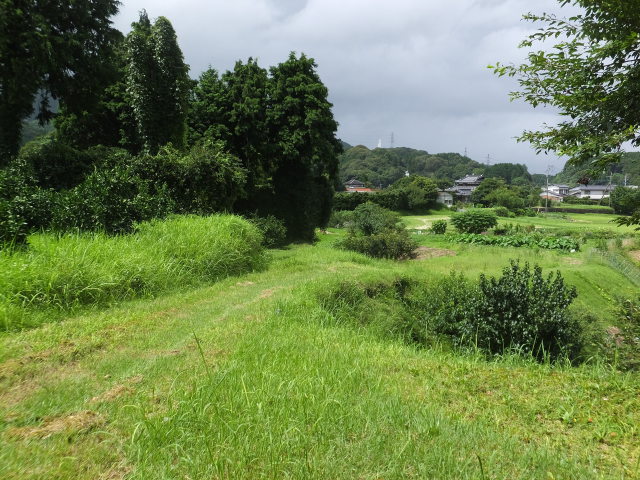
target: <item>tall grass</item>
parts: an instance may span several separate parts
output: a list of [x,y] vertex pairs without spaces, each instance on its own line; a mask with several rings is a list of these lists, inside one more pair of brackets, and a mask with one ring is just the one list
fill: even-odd
[[46,320],[54,311],[68,311],[80,306],[105,305],[128,299],[151,296],[178,288],[212,281],[261,268],[265,263],[261,241],[261,235],[255,227],[245,220],[231,215],[215,215],[210,217],[180,216],[140,224],[134,234],[113,237],[102,234],[80,234],[57,236],[50,234],[41,234],[30,237],[28,250],[0,251],[0,325],[6,330],[32,326]]

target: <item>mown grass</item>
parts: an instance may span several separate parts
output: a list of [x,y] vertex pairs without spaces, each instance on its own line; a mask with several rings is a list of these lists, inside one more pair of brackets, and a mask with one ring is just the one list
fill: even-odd
[[[637,291],[625,276],[588,251],[569,253],[448,244],[441,235],[415,235],[425,247],[456,252],[456,256],[401,262],[373,259],[331,247],[342,232],[332,230],[313,246],[300,245],[273,252],[270,269],[219,280],[213,285],[149,299],[138,299],[98,312],[86,311],[34,329],[0,334],[0,479],[288,478],[593,479],[640,479],[640,380],[637,374],[623,374],[606,365],[592,362],[581,366],[540,364],[519,356],[489,358],[476,352],[455,352],[442,343],[423,350],[409,344],[396,327],[403,314],[393,293],[398,278],[427,283],[455,269],[473,278],[483,271],[495,275],[512,257],[561,271],[569,283],[577,284],[579,295],[576,308],[607,317],[615,295]],[[379,289],[383,294],[353,301],[351,290]]]
[[34,326],[56,318],[57,312],[68,312],[83,306],[103,306],[128,299],[151,296],[174,289],[192,286],[261,268],[266,263],[260,246],[261,236],[255,227],[241,218],[227,215],[216,215],[209,217],[186,216],[140,224],[133,235],[109,236],[101,234],[82,234],[58,236],[51,234],[31,235],[27,249],[0,251],[0,324],[5,331]]
[[[325,235],[316,246],[298,246],[275,252],[270,270],[227,279],[206,288],[149,300],[138,300],[119,307],[0,337],[0,477],[9,479],[170,478],[306,478],[579,479],[638,479],[640,407],[638,376],[621,374],[599,364],[577,367],[543,365],[518,357],[488,359],[474,352],[457,353],[444,348],[415,349],[389,328],[389,318],[396,314],[392,295],[381,295],[356,308],[348,302],[326,302],[328,291],[334,300],[344,284],[390,286],[401,276],[427,281],[440,275],[440,267],[431,268],[444,258],[400,263],[373,259],[331,248],[334,235]],[[85,423],[68,421],[82,411]]]

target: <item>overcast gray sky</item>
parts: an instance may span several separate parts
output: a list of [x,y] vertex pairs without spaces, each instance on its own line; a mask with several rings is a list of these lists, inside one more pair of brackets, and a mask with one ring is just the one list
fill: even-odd
[[527,53],[516,46],[535,27],[521,20],[522,14],[531,11],[569,13],[553,0],[327,0],[124,0],[115,26],[127,33],[143,7],[151,18],[166,16],[172,22],[193,78],[209,66],[221,71],[232,68],[236,60],[254,56],[265,69],[284,60],[290,51],[303,52],[317,60],[319,75],[329,90],[339,128],[338,137],[349,143],[375,147],[380,139],[387,148],[393,131],[396,145],[422,149],[431,153],[468,151],[469,157],[485,163],[489,154],[492,163],[505,162],[526,163],[532,173],[543,173],[551,163],[558,172],[565,162],[554,156],[536,155],[528,144],[518,144],[513,138],[525,129],[534,129],[556,120],[554,113],[519,102],[509,102],[508,92],[516,87],[514,80],[495,77],[486,66],[497,61],[518,63]]

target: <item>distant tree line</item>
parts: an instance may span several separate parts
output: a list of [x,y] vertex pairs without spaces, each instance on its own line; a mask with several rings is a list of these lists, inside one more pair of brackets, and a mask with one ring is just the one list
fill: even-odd
[[[328,222],[338,171],[338,156],[342,151],[326,88],[321,82],[314,59],[292,53],[285,61],[267,70],[250,58],[221,75],[211,68],[192,81],[170,21],[162,16],[152,22],[143,10],[126,37],[111,27],[110,18],[118,11],[116,0],[77,1],[74,9],[61,9],[39,3],[23,8],[2,4],[0,27],[0,57],[13,59],[0,65],[0,237],[7,241],[23,239],[28,232],[38,229],[128,231],[135,222],[172,213],[209,213],[222,210],[281,219],[291,240],[311,240],[316,227]],[[44,125],[52,120],[55,131],[20,148],[26,118],[35,116]],[[57,113],[51,107],[52,101],[59,105]]]
[[509,185],[516,185],[523,186],[540,183],[538,179],[531,175],[525,165],[510,163],[499,163],[488,166],[456,153],[446,153],[430,154],[426,151],[407,148],[376,148],[371,150],[364,146],[359,145],[346,149],[340,157],[339,177],[342,184],[350,179],[355,178],[372,187],[383,188],[392,184],[405,176],[407,171],[411,175],[425,176],[436,180],[441,189],[452,185],[455,180],[470,174],[482,174],[487,178],[501,178]]

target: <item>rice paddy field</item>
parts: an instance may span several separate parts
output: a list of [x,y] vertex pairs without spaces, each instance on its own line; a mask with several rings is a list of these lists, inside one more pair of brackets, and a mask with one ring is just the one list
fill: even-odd
[[[603,329],[616,324],[615,299],[639,294],[635,253],[640,249],[637,233],[614,226],[609,215],[572,214],[502,220],[542,229],[581,232],[613,230],[616,238],[588,238],[578,252],[456,244],[426,231],[431,222],[447,215],[403,217],[421,246],[418,259],[400,262],[373,259],[333,247],[344,232],[330,229],[315,245],[297,245],[262,253],[252,247],[253,263],[238,269],[228,262],[220,275],[167,285],[157,291],[106,301],[97,306],[73,304],[69,310],[28,304],[21,314],[39,319],[0,333],[0,479],[402,479],[640,479],[640,380],[637,373],[623,372],[598,359],[579,365],[539,363],[516,354],[490,358],[476,351],[456,351],[443,344],[418,349],[387,328],[396,314],[393,304],[373,298],[355,304],[340,296],[344,285],[362,289],[393,284],[400,277],[424,282],[458,271],[473,279],[482,273],[496,274],[513,259],[542,265],[544,271],[559,270],[579,294],[571,309],[595,316]],[[603,245],[612,247],[607,255],[600,253]]]

